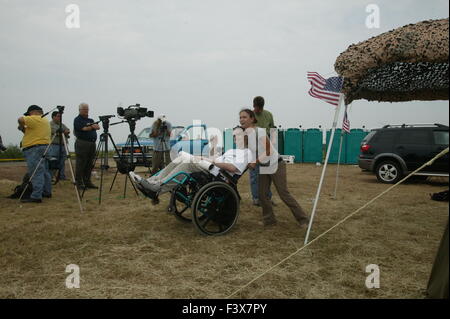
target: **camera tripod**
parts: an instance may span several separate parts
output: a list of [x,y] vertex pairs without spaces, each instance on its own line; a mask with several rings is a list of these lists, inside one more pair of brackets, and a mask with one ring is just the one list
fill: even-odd
[[[21,200],[24,194],[31,183],[34,177],[42,162],[42,161],[46,160],[47,154],[54,140],[59,133],[60,136],[64,133],[56,132],[52,137],[50,144],[48,144],[41,158],[36,166],[19,198],[19,202]],[[62,137],[62,142],[63,142],[66,154],[68,154],[69,164],[70,169],[72,178],[72,182],[74,186],[81,213],[83,213],[83,209],[80,196],[75,180],[75,176],[72,165],[70,157],[70,153],[68,147],[66,139]],[[61,124],[64,110],[64,107],[59,107],[58,105],[58,110],[61,115]],[[45,117],[49,112],[41,116]],[[60,148],[61,150],[61,145]]]
[[[110,133],[109,134],[110,119],[113,115],[107,116],[100,116],[100,121],[94,123],[92,124],[97,124],[101,122],[103,127],[103,132],[100,136],[100,141],[97,147],[96,154],[92,163],[91,172],[95,167],[98,158],[100,158],[100,163],[101,177],[99,191],[99,204],[101,204],[102,197],[103,181],[104,171],[109,169],[109,149],[108,151],[109,140],[111,141],[118,156],[121,161],[121,156],[115,143]],[[82,196],[83,197],[86,189],[86,187],[83,191]]]
[[162,126],[159,129],[159,134],[157,135],[161,135],[156,139],[159,140],[159,150],[157,151],[154,148],[153,155],[153,159],[155,159],[155,152],[160,152],[164,152],[162,156],[162,160],[160,157],[159,167],[155,167],[153,164],[154,170],[152,170],[152,174],[154,174],[162,168],[166,167],[167,160],[165,152],[170,150],[169,142],[166,139],[168,136],[167,126],[164,121]]
[[[117,169],[111,185],[110,190],[111,191],[114,185],[117,176],[119,172],[126,175],[124,187],[124,199],[126,196],[127,184],[128,178],[138,197],[139,194],[132,180],[128,173],[134,170],[136,165],[135,162],[135,149],[139,150],[143,157],[144,166],[148,167],[148,163],[143,149],[135,133],[136,121],[135,119],[129,119],[116,123],[110,125],[120,124],[126,122],[129,124],[130,132],[124,147],[122,148],[122,152],[119,156],[119,160],[117,163]],[[124,153],[126,152],[123,150],[129,150],[129,159]],[[135,147],[135,143],[138,145]]]
[[166,150],[170,150],[170,148],[168,144],[168,140],[167,142],[166,139],[168,131],[168,127],[166,123],[166,122],[161,123],[163,124],[160,129],[160,133],[162,133],[161,137],[159,138],[160,140],[160,144],[164,146],[163,149]]

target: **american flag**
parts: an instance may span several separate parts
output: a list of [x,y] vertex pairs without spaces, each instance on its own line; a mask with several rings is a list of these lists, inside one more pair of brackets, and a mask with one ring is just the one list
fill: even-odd
[[328,103],[332,104],[337,106],[339,102],[340,93],[343,83],[343,77],[333,77],[326,79],[324,78],[316,72],[308,72],[307,75],[308,80],[311,84],[311,88],[308,93],[313,97],[321,99]]
[[347,106],[346,104],[345,109],[344,115],[342,128],[345,132],[350,133],[350,123],[348,119],[347,112]]

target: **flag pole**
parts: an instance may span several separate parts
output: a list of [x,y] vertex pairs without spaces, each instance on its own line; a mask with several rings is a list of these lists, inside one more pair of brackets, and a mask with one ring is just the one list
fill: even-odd
[[316,195],[314,204],[309,223],[304,243],[305,246],[308,242],[309,237],[315,214],[318,202],[323,181],[325,174],[332,145],[336,126],[337,126],[337,122],[342,102],[344,98],[344,94],[341,93],[339,99],[338,106],[336,107],[335,114],[333,122],[332,130],[329,143],[327,152],[319,184]]
[[341,155],[343,142],[343,139],[345,132],[343,129],[341,132],[340,142],[340,146],[338,158],[336,174],[336,178],[335,189],[333,198],[336,199],[337,195],[337,191],[339,175],[339,171]]

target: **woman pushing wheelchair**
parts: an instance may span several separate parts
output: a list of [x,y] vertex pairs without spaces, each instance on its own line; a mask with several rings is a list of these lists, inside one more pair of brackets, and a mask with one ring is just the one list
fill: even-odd
[[273,182],[280,198],[289,208],[297,221],[302,226],[308,224],[309,219],[302,208],[290,193],[287,187],[286,169],[286,165],[275,148],[272,143],[266,135],[265,129],[255,127],[256,121],[254,112],[249,109],[245,109],[240,112],[240,124],[249,138],[249,147],[257,161],[249,164],[250,169],[254,169],[257,163],[260,165],[259,182],[259,194],[260,204],[262,208],[262,214],[263,224],[265,227],[275,225],[277,221],[273,211],[272,202],[267,196],[269,192],[271,183]]

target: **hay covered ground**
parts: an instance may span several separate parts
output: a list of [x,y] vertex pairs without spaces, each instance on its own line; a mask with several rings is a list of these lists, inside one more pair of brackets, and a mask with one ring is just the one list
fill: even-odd
[[[97,191],[88,191],[83,202],[85,213],[80,214],[74,190],[70,182],[63,182],[54,187],[53,199],[47,199],[41,204],[21,204],[17,201],[5,198],[26,172],[22,164],[0,165],[0,298],[226,298],[260,274],[302,247],[307,228],[299,228],[286,206],[275,196],[278,225],[265,230],[259,223],[261,219],[261,209],[251,205],[247,173],[240,181],[239,189],[242,197],[240,217],[236,226],[225,236],[208,237],[198,234],[192,225],[182,223],[166,212],[168,196],[162,196],[160,205],[152,206],[149,200],[137,197],[128,184],[127,197],[123,198],[124,175],[119,175],[112,193],[108,193],[115,169],[106,175],[102,206],[97,205]],[[448,180],[433,178],[426,182],[412,182],[401,185],[317,241],[233,296],[237,298],[423,298],[436,251],[448,218],[448,203],[432,201],[428,194],[448,189]],[[379,184],[373,174],[362,172],[357,166],[342,166],[337,200],[333,199],[336,166],[330,164],[310,239],[318,236],[387,188],[384,184]],[[288,164],[288,183],[291,191],[306,211],[310,213],[322,169],[312,164]],[[80,267],[81,280],[79,289],[67,289],[65,283],[67,275],[65,267],[73,263]],[[377,264],[380,269],[380,289],[366,289],[366,266],[370,264]]]

